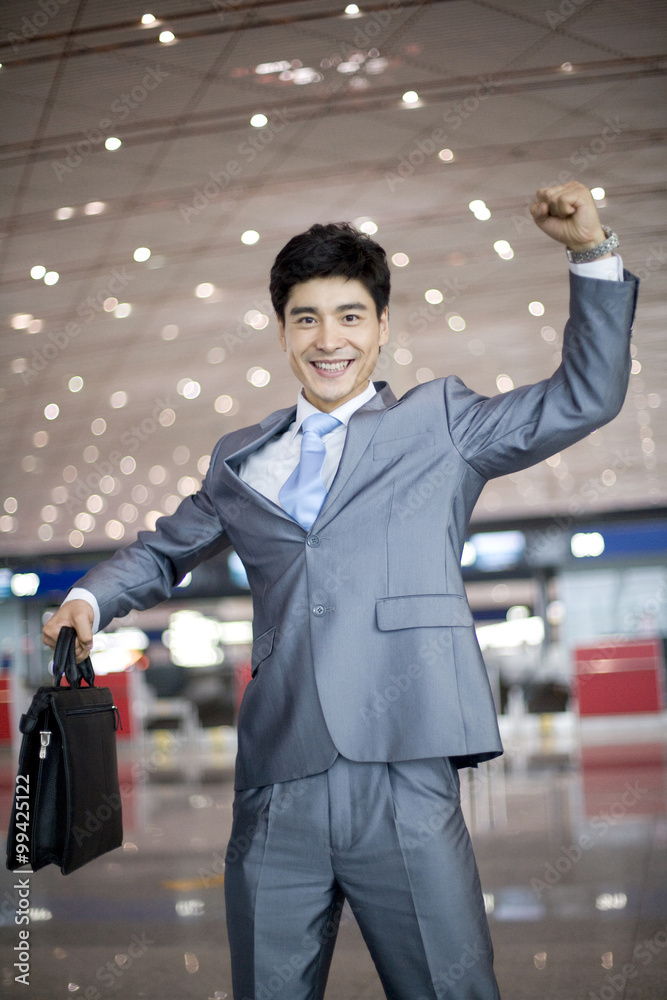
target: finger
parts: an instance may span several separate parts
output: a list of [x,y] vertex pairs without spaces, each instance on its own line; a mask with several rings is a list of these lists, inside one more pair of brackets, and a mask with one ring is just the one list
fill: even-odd
[[576,207],[573,196],[574,192],[566,186],[561,185],[550,188],[542,188],[537,191],[537,200],[547,205],[547,214],[559,218],[566,218],[572,215],[576,211]]
[[530,210],[533,217],[536,221],[548,217],[549,213],[549,207],[547,202],[543,201],[535,201],[530,206]]

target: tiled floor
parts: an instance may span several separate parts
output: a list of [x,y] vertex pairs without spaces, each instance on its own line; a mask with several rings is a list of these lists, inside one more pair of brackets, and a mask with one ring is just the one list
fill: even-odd
[[[631,722],[598,720],[582,733],[572,720],[505,720],[506,756],[483,769],[464,772],[463,805],[473,834],[496,952],[496,967],[503,1000],[666,1000],[667,990],[667,790],[665,718],[643,717]],[[222,858],[231,820],[231,773],[228,759],[209,748],[197,754],[167,736],[141,751],[122,746],[122,780],[134,786],[124,805],[125,847],[65,878],[53,866],[30,876],[30,987],[14,983],[15,946],[19,945],[14,875],[0,872],[0,968],[3,996],[39,1000],[128,998],[219,1000],[231,994],[223,893]],[[383,1000],[382,989],[351,913],[345,910],[327,991],[327,1000]],[[15,765],[7,751],[0,758],[0,826],[6,830]],[[290,1000],[288,983],[271,998]]]

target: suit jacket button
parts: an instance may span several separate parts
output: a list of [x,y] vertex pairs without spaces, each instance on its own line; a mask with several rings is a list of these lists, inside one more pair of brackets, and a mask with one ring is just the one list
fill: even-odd
[[321,616],[325,614],[325,607],[321,605],[317,605],[312,608],[313,614],[317,616]]
[[316,535],[312,535],[307,538],[307,544],[312,547],[318,547],[320,544],[320,537]]

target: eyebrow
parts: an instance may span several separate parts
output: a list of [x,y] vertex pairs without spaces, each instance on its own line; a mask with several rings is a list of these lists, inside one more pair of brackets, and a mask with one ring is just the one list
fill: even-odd
[[[367,312],[368,308],[365,304],[358,302],[338,305],[335,310],[336,313],[342,313],[354,310]],[[299,307],[295,306],[289,310],[289,316],[296,316],[307,313],[311,314],[315,314],[319,311],[313,306],[303,306]]]

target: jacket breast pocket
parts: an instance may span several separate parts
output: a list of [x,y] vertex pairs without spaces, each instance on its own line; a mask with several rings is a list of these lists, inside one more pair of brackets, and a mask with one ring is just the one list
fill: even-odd
[[376,601],[376,617],[378,628],[383,631],[422,627],[464,627],[473,625],[472,613],[465,596],[453,594],[425,594],[383,598]]
[[433,447],[435,443],[435,434],[431,431],[427,431],[417,434],[376,442],[373,446],[373,461],[384,461],[397,458],[423,448]]
[[273,649],[276,627],[274,626],[263,633],[254,640],[251,655],[251,677],[255,676],[262,662],[268,658],[271,654]]

